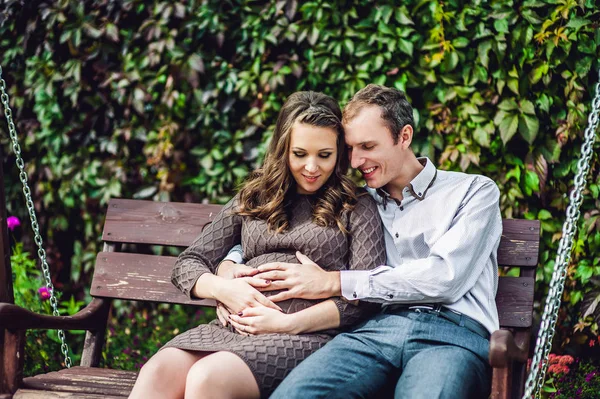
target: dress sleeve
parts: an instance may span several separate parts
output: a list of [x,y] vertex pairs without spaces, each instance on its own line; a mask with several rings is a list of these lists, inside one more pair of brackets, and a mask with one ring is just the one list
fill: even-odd
[[173,268],[171,279],[172,283],[187,296],[191,298],[191,291],[199,277],[205,273],[214,273],[219,263],[227,254],[229,249],[241,242],[242,217],[233,212],[237,209],[237,197],[226,204],[211,223],[205,227],[201,233],[190,246],[180,254]]
[[[386,256],[384,236],[380,218],[375,201],[367,194],[363,194],[359,198],[356,206],[350,215],[348,228],[349,252],[349,258],[348,270],[370,270],[386,263]],[[373,314],[380,309],[380,305],[364,302],[354,303],[340,297],[333,298],[340,313],[340,328],[348,327]]]

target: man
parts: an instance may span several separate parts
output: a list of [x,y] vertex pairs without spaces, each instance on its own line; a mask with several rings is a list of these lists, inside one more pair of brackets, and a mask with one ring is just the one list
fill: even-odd
[[369,85],[355,94],[344,110],[343,123],[352,166],[360,171],[365,179],[369,193],[377,200],[385,234],[388,264],[369,271],[325,272],[304,256],[298,255],[303,265],[275,263],[261,266],[257,277],[272,280],[269,290],[285,290],[269,298],[275,302],[293,297],[322,298],[341,295],[349,300],[360,300],[383,303],[381,313],[338,336],[294,369],[275,392],[271,398],[371,397],[389,380],[395,381],[395,398],[484,398],[489,395],[491,371],[488,361],[489,334],[499,328],[495,297],[497,286],[497,253],[502,227],[499,206],[499,191],[494,182],[482,176],[437,170],[428,158],[416,158],[411,149],[414,127],[412,108],[401,91],[376,85]]

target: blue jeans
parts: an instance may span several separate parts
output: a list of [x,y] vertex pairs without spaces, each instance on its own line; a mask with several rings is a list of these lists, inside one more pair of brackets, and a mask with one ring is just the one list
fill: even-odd
[[402,310],[392,313],[381,313],[357,326],[352,331],[340,334],[322,348],[310,356],[291,372],[272,395],[272,399],[305,398],[356,398],[381,397],[394,392],[394,398],[420,399],[451,398],[488,398],[491,382],[491,368],[488,364],[489,341],[465,328],[432,314],[407,310]]

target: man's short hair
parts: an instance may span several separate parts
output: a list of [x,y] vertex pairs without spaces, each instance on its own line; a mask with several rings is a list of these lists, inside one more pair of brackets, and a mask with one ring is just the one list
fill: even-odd
[[357,116],[360,111],[366,106],[372,105],[376,105],[380,107],[382,112],[381,116],[391,133],[395,145],[398,143],[400,132],[405,125],[409,125],[414,129],[413,109],[406,97],[404,92],[397,89],[374,84],[369,84],[355,94],[345,107],[343,111],[343,124],[347,123]]

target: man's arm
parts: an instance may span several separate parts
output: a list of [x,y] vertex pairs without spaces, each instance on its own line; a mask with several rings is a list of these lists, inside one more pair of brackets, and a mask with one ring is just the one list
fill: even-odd
[[451,228],[432,246],[429,257],[404,263],[396,267],[382,266],[370,271],[346,270],[339,272],[326,272],[303,255],[298,256],[302,265],[275,262],[257,267],[262,272],[255,277],[273,280],[271,285],[263,290],[285,289],[289,290],[271,297],[275,302],[291,298],[315,299],[341,295],[350,301],[358,299],[374,302],[402,302],[406,303],[431,302],[453,303],[459,299],[474,286],[490,257],[496,253],[502,233],[502,224],[499,206],[499,190],[493,181],[486,179],[466,196],[464,203],[454,218]]
[[407,262],[394,268],[387,266],[382,266],[371,271],[342,271],[341,276],[342,295],[348,299],[359,299],[376,302],[399,302],[408,303],[429,302],[454,303],[465,295],[476,283],[491,257],[495,259],[502,232],[502,222],[499,207],[499,190],[493,181],[485,179],[483,183],[479,184],[468,194],[453,220],[451,227],[432,246],[428,257]]

